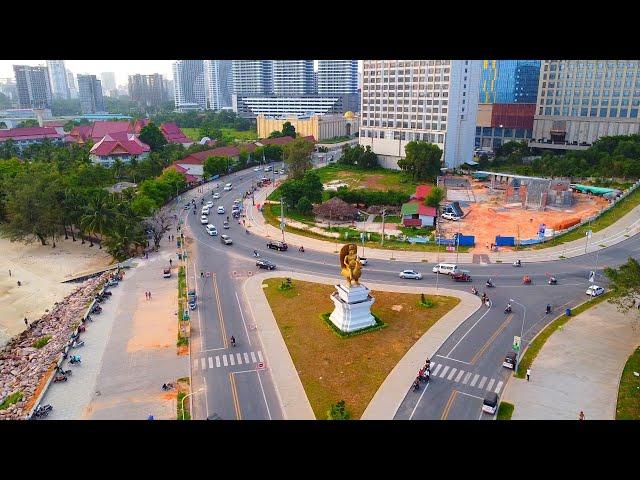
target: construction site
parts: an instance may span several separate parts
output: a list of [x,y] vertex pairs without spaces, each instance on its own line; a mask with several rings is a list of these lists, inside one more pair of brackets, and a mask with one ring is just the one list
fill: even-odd
[[583,220],[596,214],[609,205],[609,200],[600,196],[574,191],[568,179],[552,179],[486,172],[477,172],[470,176],[439,176],[438,184],[446,189],[446,199],[444,211],[460,215],[461,219],[457,221],[450,221],[440,218],[438,222],[438,233],[440,237],[452,238],[456,233],[475,236],[475,247],[470,251],[478,253],[486,253],[492,248],[513,249],[515,245],[531,245],[553,237],[556,233],[579,223]]

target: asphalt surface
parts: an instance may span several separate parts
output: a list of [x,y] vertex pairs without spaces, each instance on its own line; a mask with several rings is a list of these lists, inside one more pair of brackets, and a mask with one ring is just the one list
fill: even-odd
[[[461,268],[471,271],[472,283],[456,283],[449,276],[432,274],[433,263],[405,263],[398,261],[370,260],[363,273],[363,279],[389,284],[424,285],[470,290],[472,286],[488,295],[493,306],[480,308],[451,335],[432,359],[432,380],[417,391],[410,388],[413,378],[407,378],[407,394],[396,414],[395,419],[492,419],[491,415],[481,413],[482,401],[489,390],[500,394],[512,371],[501,366],[505,353],[512,351],[513,337],[522,335],[522,351],[536,334],[561,312],[586,300],[589,270],[594,270],[597,256],[596,283],[606,287],[607,283],[602,274],[603,268],[624,263],[630,255],[636,256],[640,248],[640,236],[633,236],[618,244],[595,253],[554,262],[524,263],[519,269],[509,264],[466,265]],[[249,169],[202,186],[204,193],[196,194],[196,216],[189,210],[180,211],[190,229],[195,255],[188,261],[189,285],[197,284],[198,306],[192,319],[195,342],[192,347],[192,371],[193,391],[204,388],[205,395],[194,395],[194,418],[205,418],[215,412],[225,419],[279,419],[282,414],[268,368],[260,369],[258,354],[263,355],[257,333],[252,328],[253,321],[240,288],[247,276],[258,273],[253,250],[276,264],[278,269],[338,277],[338,255],[307,250],[304,254],[298,251],[299,245],[292,245],[284,252],[268,249],[265,239],[252,233],[246,234],[244,227],[231,217],[232,200],[241,197],[263,173]],[[228,233],[234,245],[223,245],[218,236],[209,236],[200,222],[200,200],[204,195],[204,201],[215,201],[209,217],[220,233]],[[423,280],[402,280],[398,273],[405,269],[415,269],[423,274]],[[226,182],[233,182],[234,190],[225,193],[222,188]],[[511,314],[504,314],[504,306],[513,298]],[[229,214],[231,228],[225,231],[221,225]],[[548,275],[555,275],[558,285],[547,285]],[[523,275],[532,277],[532,285],[522,285]],[[485,288],[485,280],[492,277],[495,288]],[[218,205],[224,205],[225,215],[215,214]],[[548,302],[554,307],[550,316],[544,313]],[[238,340],[235,348],[228,344],[232,334]],[[212,191],[220,192],[221,200],[212,200]]]

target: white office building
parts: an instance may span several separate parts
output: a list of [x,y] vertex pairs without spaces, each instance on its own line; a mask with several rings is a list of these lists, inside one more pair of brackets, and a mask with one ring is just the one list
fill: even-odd
[[172,65],[173,71],[175,108],[179,111],[198,109],[205,110],[207,105],[205,86],[204,61],[200,60],[178,60]]
[[52,99],[70,99],[70,93],[68,84],[67,73],[63,60],[48,60],[46,61],[52,93]]
[[481,62],[473,60],[364,60],[361,104],[360,145],[369,145],[378,156],[381,164],[388,168],[397,168],[397,161],[405,156],[405,145],[414,140],[427,141],[438,145],[443,151],[443,160],[446,167],[455,167],[473,159],[476,119],[481,67]]
[[269,95],[273,93],[273,62],[269,60],[232,60],[233,84],[233,93],[242,96],[258,96]]
[[351,94],[322,97],[318,96],[240,96],[233,94],[233,111],[243,118],[256,118],[259,114],[267,117],[276,116],[304,116],[334,114],[340,114],[356,110],[357,104],[357,95]]
[[110,97],[112,92],[117,91],[116,81],[114,72],[102,72],[100,77],[103,91],[103,95],[104,94]]
[[532,146],[536,147],[562,150],[573,149],[586,149],[595,141],[604,136],[627,135],[640,133],[640,120],[638,114],[640,107],[640,77],[638,60],[543,60],[540,73],[536,113],[534,117]]
[[78,88],[75,76],[74,75],[71,71],[67,69],[66,71],[67,79],[67,83],[69,90],[70,98],[78,98],[79,94],[78,93]]
[[325,96],[339,94],[357,93],[358,87],[358,60],[318,60],[317,83],[317,91],[318,95]]
[[278,96],[297,96],[310,95],[314,94],[314,77],[313,60],[273,60],[273,93]]
[[232,106],[233,82],[232,65],[232,61],[228,60],[204,60],[205,86],[208,108],[216,110]]

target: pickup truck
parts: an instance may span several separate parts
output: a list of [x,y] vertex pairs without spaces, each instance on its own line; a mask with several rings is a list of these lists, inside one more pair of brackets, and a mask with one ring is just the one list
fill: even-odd
[[288,245],[284,242],[278,241],[271,241],[267,243],[267,247],[271,249],[275,249],[281,251],[285,251],[288,249]]

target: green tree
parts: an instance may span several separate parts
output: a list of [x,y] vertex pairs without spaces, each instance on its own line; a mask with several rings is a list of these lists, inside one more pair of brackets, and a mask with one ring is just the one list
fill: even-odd
[[424,204],[428,206],[437,208],[442,200],[445,198],[445,193],[443,189],[439,187],[434,187],[426,198],[425,197]]
[[296,138],[296,132],[295,128],[291,123],[287,121],[287,122],[283,123],[282,130],[282,136],[289,136],[293,138]]
[[0,143],[0,158],[4,159],[8,159],[18,157],[20,153],[19,147],[16,144],[13,139],[9,139]]
[[152,122],[143,127],[140,132],[139,139],[150,147],[152,151],[158,151],[167,144],[167,142],[160,129]]
[[284,146],[283,153],[284,160],[289,170],[291,178],[297,179],[301,179],[304,175],[306,171],[312,168],[311,155],[314,149],[314,145],[312,142],[300,137],[298,137],[288,144]]
[[[81,219],[81,225],[84,230],[92,236],[97,234],[104,238],[104,235],[110,231],[114,224],[116,215],[111,201],[106,193],[97,193],[90,198],[86,212]],[[90,237],[90,246],[93,246],[93,238]],[[100,243],[100,248],[103,248]]]
[[34,119],[28,119],[21,122],[17,125],[17,128],[34,127],[38,127],[39,125],[38,120]]
[[281,131],[274,131],[269,134],[268,138],[278,138],[284,136]]
[[405,148],[406,157],[398,160],[398,167],[402,170],[410,174],[413,180],[426,180],[434,183],[440,172],[441,164],[442,151],[437,145],[421,141],[410,141]]
[[329,411],[327,413],[327,420],[349,420],[350,416],[346,408],[345,401],[341,400],[336,404],[332,404]]
[[308,215],[312,213],[312,208],[313,208],[312,204],[306,196],[302,196],[298,201],[296,205],[296,210],[300,213],[306,215]]
[[620,312],[627,313],[632,309],[636,312],[634,315],[636,325],[640,320],[640,309],[634,308],[637,301],[640,302],[640,262],[632,257],[629,257],[628,261],[617,269],[609,267],[605,268],[604,272],[611,282],[610,284],[611,298],[608,300],[616,306]]
[[205,178],[220,174],[221,175],[226,173],[229,162],[228,158],[224,157],[209,157],[204,161],[203,172]]

